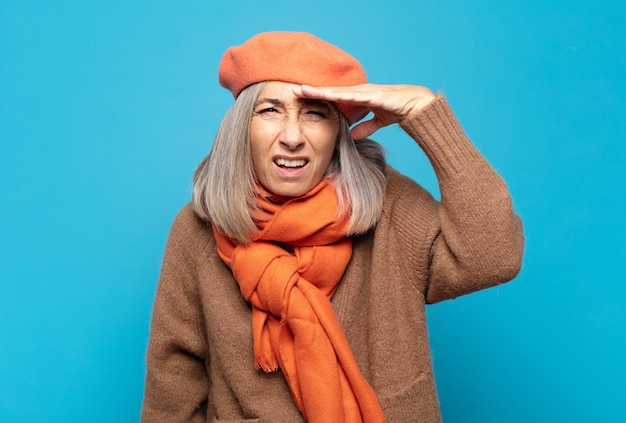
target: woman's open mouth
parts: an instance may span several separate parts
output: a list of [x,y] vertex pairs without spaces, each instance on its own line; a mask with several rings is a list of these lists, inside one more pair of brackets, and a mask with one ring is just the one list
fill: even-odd
[[305,166],[308,162],[307,160],[302,159],[290,160],[281,158],[274,160],[274,163],[278,166],[282,168],[300,168]]

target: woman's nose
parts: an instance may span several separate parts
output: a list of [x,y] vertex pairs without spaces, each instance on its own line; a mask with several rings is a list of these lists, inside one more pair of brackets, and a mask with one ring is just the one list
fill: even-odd
[[284,127],[280,135],[280,143],[286,148],[292,150],[296,150],[304,144],[304,136],[301,123],[297,116],[293,116],[285,121]]

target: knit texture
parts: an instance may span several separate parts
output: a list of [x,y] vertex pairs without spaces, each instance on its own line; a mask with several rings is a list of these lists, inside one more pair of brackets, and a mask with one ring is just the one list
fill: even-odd
[[[388,422],[441,422],[431,362],[426,324],[425,305],[477,291],[512,279],[520,269],[523,246],[522,226],[513,209],[506,185],[474,148],[461,129],[443,97],[439,97],[416,117],[400,124],[426,152],[439,178],[441,197],[440,203],[413,181],[389,168],[382,215],[375,229],[363,236],[353,238],[353,254],[331,302],[362,373],[376,394]],[[189,204],[177,216],[170,233],[155,301],[147,361],[147,373],[142,418],[146,422],[200,422],[217,420],[251,420],[261,422],[304,422],[282,374],[258,372],[254,369],[253,342],[250,305],[242,296],[230,270],[219,257],[211,227],[196,217]]]
[[[231,91],[236,99],[244,88],[254,83],[265,81],[277,81],[321,87],[328,86],[349,86],[367,83],[365,71],[356,59],[341,49],[313,35],[302,32],[266,32],[254,36],[241,45],[229,48],[223,55],[219,69],[219,83]],[[365,108],[349,104],[337,103],[337,106],[351,124],[363,118],[369,111]]]

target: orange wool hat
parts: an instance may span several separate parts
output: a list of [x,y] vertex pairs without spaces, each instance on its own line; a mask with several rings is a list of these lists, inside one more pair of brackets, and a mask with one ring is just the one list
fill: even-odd
[[[224,54],[219,69],[219,83],[231,91],[236,99],[244,88],[254,83],[265,81],[279,81],[320,87],[329,86],[348,86],[368,83],[363,67],[355,58],[339,48],[313,35],[302,32],[266,32],[255,35],[243,44],[229,48]],[[339,103],[336,105],[351,125],[366,116],[368,110],[362,107]]]

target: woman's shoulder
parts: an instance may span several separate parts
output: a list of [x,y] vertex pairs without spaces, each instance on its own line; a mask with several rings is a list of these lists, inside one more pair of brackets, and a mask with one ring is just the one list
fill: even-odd
[[412,230],[411,228],[418,227],[422,229],[429,225],[433,220],[437,219],[439,204],[429,192],[414,180],[392,168],[388,166],[386,174],[387,183],[381,218],[377,226],[378,229],[389,228],[394,228],[394,231]]
[[401,173],[387,164],[386,173],[386,184],[385,203],[401,201],[412,201],[419,200],[434,204],[437,202],[432,195],[428,191],[415,181],[409,177]]
[[199,218],[193,209],[191,202],[189,202],[182,207],[178,212],[173,221],[172,228],[179,230],[187,231],[189,230],[194,231],[204,229],[210,229],[210,223],[206,222]]
[[206,248],[208,244],[213,244],[215,243],[212,229],[210,223],[203,220],[196,214],[192,207],[191,203],[186,203],[178,212],[171,225],[169,237],[169,242],[174,242],[180,245],[184,245],[186,249],[202,249]]

